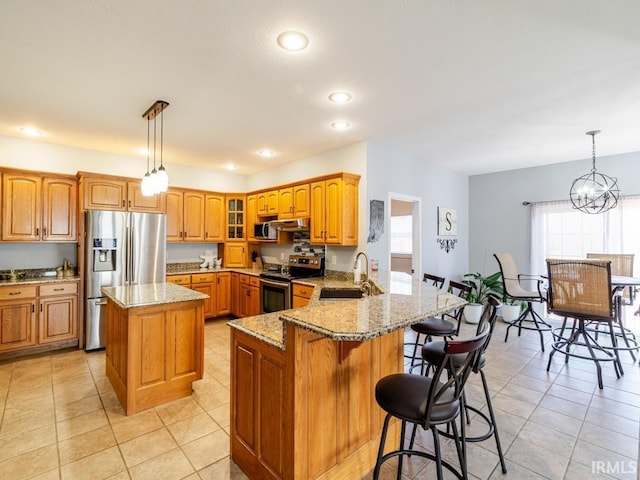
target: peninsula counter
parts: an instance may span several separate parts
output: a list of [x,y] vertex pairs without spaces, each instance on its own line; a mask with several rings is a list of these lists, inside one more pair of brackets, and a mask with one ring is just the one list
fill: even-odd
[[346,286],[346,282],[332,282],[308,279],[303,282],[316,286],[308,307],[231,321],[231,454],[234,461],[251,479],[314,479],[319,480],[360,478],[374,467],[384,413],[376,404],[374,390],[377,381],[387,375],[403,371],[404,328],[425,318],[453,310],[465,304],[463,300],[410,277],[393,277],[389,274],[378,274],[374,286],[383,293],[358,300],[336,301],[319,301],[319,291],[322,286]]

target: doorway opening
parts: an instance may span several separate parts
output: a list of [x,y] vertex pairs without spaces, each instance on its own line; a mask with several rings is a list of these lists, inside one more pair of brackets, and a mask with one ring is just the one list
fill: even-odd
[[389,204],[387,224],[389,225],[389,260],[388,264],[392,272],[404,272],[412,275],[416,273],[421,276],[421,198],[401,194],[389,193]]

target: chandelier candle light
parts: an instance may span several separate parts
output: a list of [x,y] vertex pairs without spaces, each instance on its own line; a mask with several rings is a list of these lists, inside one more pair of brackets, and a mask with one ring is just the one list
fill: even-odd
[[[143,196],[152,196],[158,193],[166,192],[168,187],[168,176],[163,164],[163,110],[170,105],[167,101],[158,100],[141,116],[147,120],[147,171],[142,179],[141,188],[141,192]],[[160,160],[160,166],[156,171],[157,133],[157,116],[160,115],[160,152],[159,156]],[[150,144],[150,128],[151,120],[153,120],[153,171],[149,172],[150,157],[151,153]]]
[[617,205],[619,195],[619,191],[616,178],[597,172],[596,167],[595,142],[595,137],[601,130],[594,130],[585,133],[592,136],[592,168],[590,172],[574,180],[571,186],[570,193],[570,198],[574,208],[586,213],[593,214],[603,213],[613,208]]

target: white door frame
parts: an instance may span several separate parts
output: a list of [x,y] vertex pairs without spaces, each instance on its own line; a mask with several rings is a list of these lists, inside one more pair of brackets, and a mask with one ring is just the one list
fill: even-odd
[[422,214],[422,208],[421,197],[414,196],[392,192],[388,192],[388,197],[387,201],[389,206],[386,210],[385,224],[390,226],[387,229],[387,260],[390,271],[391,263],[390,239],[391,235],[390,229],[391,207],[391,200],[398,200],[411,203],[413,204],[412,213],[413,222],[412,229],[413,229],[412,236],[413,245],[412,262],[412,269],[415,275],[419,275],[415,278],[422,278],[422,268],[421,253],[422,249],[421,234],[422,230],[421,226]]

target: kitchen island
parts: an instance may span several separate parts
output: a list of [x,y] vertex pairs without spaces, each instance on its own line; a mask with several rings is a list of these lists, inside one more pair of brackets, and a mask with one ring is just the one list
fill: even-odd
[[[340,286],[340,282],[331,283],[324,280],[304,280],[316,287],[308,307],[231,321],[231,454],[234,462],[252,479],[341,479],[360,478],[373,468],[384,414],[375,401],[374,389],[377,381],[387,375],[403,371],[404,328],[422,319],[452,310],[464,304],[463,300],[408,276],[395,281],[391,275],[378,274],[375,285],[382,293],[358,300],[326,301],[318,300],[321,286]],[[395,426],[390,432],[389,441],[396,441],[398,433]]]
[[202,378],[204,357],[204,326],[203,303],[207,295],[170,283],[159,283],[116,287],[105,287],[101,290],[107,299],[106,373],[122,406],[127,415],[173,400],[190,395],[192,391],[192,382]]

